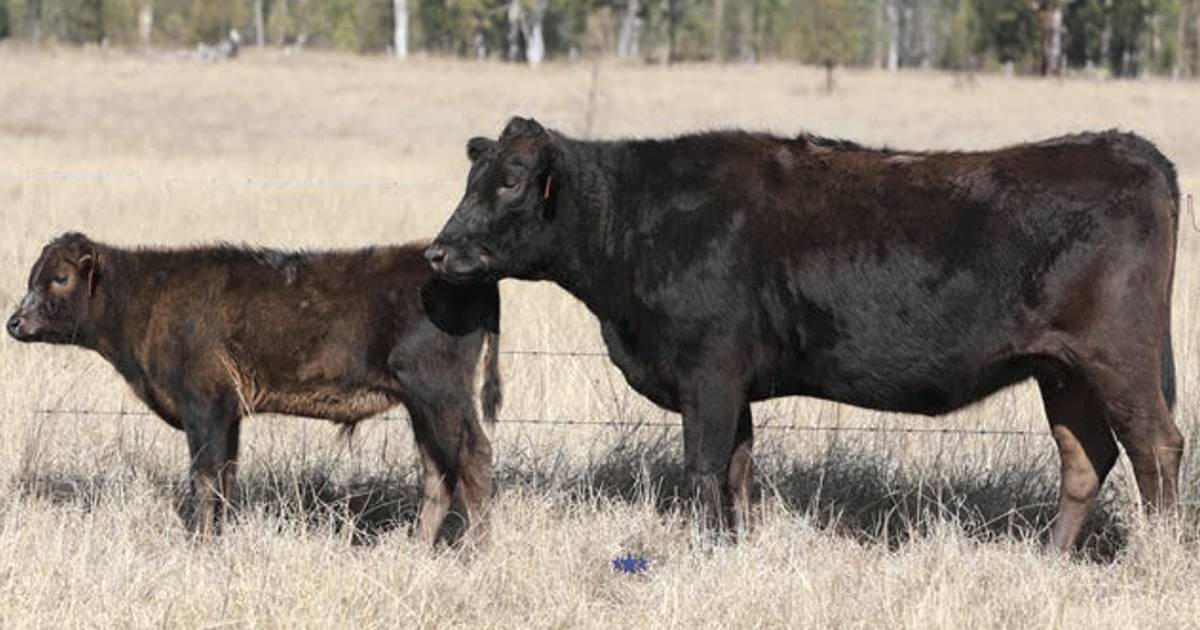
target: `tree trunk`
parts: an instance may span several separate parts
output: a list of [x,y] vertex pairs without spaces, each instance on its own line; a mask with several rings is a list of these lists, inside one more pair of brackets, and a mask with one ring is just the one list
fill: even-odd
[[757,57],[754,36],[754,27],[755,19],[753,2],[746,0],[740,3],[736,45],[738,60],[743,63],[755,63]]
[[141,0],[138,13],[138,29],[140,45],[144,48],[149,47],[151,43],[153,28],[154,17],[153,4],[151,0]]
[[1063,9],[1060,0],[1047,0],[1039,7],[1039,16],[1042,32],[1042,64],[1041,68],[1043,76],[1059,76],[1062,72]]
[[255,0],[254,5],[255,37],[256,46],[260,48],[265,47],[265,25],[264,4],[265,0]]
[[1160,64],[1162,51],[1162,40],[1161,15],[1155,14],[1150,17],[1150,51],[1147,66],[1149,66],[1148,71],[1152,73],[1157,70]]
[[618,57],[624,59],[629,59],[637,57],[639,53],[640,18],[638,16],[640,5],[640,0],[627,0],[626,10],[622,22],[619,35],[617,51]]
[[887,27],[887,55],[886,68],[890,71],[894,71],[898,69],[899,63],[900,25],[899,12],[897,5],[898,0],[886,0],[885,7]]
[[545,52],[543,34],[543,22],[545,13],[548,7],[549,0],[536,0],[533,9],[525,13],[524,17],[519,22],[521,26],[521,31],[525,41],[525,57],[528,64],[532,66],[538,66],[543,61]]
[[397,59],[406,59],[408,55],[408,5],[407,0],[393,0],[394,26],[393,40],[394,54]]
[[1188,5],[1181,2],[1179,5],[1179,16],[1178,20],[1176,53],[1172,70],[1172,79],[1178,79],[1187,75],[1188,69],[1187,38]]
[[724,0],[713,0],[712,49],[712,59],[719,62],[724,59],[723,38],[722,38],[724,27]]
[[1192,17],[1194,21],[1193,32],[1192,69],[1193,76],[1200,77],[1200,0],[1192,0],[1191,5],[1192,13]]
[[519,61],[521,52],[520,45],[522,26],[522,11],[520,0],[510,0],[507,11],[507,16],[509,25],[507,59],[511,62],[515,62]]
[[667,8],[667,47],[666,64],[674,63],[676,50],[675,44],[677,32],[677,13],[678,9],[676,3],[680,0],[663,0]]
[[671,57],[671,27],[670,22],[671,0],[659,0],[647,7],[654,7],[647,12],[651,20],[649,25],[652,41],[650,55],[652,61],[665,65],[670,63]]

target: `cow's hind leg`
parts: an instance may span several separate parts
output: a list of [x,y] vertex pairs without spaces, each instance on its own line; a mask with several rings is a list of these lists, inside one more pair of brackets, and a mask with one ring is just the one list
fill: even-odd
[[225,461],[221,470],[221,511],[220,520],[223,522],[227,521],[235,507],[237,498],[236,482],[240,439],[241,419],[235,419],[230,423],[227,433],[225,445],[226,449]]
[[445,473],[435,457],[423,446],[418,448],[421,453],[423,469],[423,484],[421,504],[415,528],[417,539],[427,545],[433,545],[450,506],[454,492],[453,480]]
[[416,537],[425,544],[431,545],[435,542],[450,506],[454,495],[457,476],[453,471],[453,463],[448,461],[450,455],[440,442],[438,433],[434,430],[435,424],[431,424],[432,412],[423,405],[412,404],[408,406],[415,438],[422,462],[423,487],[420,506],[414,530]]
[[1057,443],[1061,462],[1061,476],[1058,509],[1051,532],[1049,544],[1059,552],[1068,552],[1074,544],[1098,493],[1118,454],[1116,443],[1105,419],[1103,410],[1085,381],[1075,374],[1056,374],[1039,376],[1038,381],[1052,433]]
[[753,442],[753,423],[750,405],[746,402],[741,411],[735,437],[735,443],[728,470],[728,486],[732,507],[732,519],[735,532],[741,539],[750,530],[750,507],[753,478],[752,446]]
[[1141,360],[1098,362],[1090,369],[1089,380],[1095,384],[1096,395],[1106,412],[1111,428],[1129,457],[1145,510],[1152,513],[1171,513],[1175,508],[1184,438],[1175,423],[1162,391],[1158,358],[1147,353]]
[[490,535],[490,507],[493,489],[493,471],[492,450],[488,436],[481,428],[479,420],[473,412],[467,411],[466,415],[469,420],[465,424],[460,440],[458,461],[459,484],[468,518],[470,541],[474,544],[485,544]]

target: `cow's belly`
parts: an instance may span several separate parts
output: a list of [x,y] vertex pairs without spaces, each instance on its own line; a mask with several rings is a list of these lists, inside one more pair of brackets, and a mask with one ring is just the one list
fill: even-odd
[[943,340],[943,345],[907,350],[900,346],[870,354],[855,351],[853,346],[843,345],[805,355],[792,357],[787,363],[777,366],[775,391],[757,392],[756,400],[781,395],[810,396],[877,410],[932,415],[944,414],[971,404],[1001,389],[1031,376],[1035,368],[1029,358],[1016,352],[973,353],[970,341],[964,340],[960,346]]

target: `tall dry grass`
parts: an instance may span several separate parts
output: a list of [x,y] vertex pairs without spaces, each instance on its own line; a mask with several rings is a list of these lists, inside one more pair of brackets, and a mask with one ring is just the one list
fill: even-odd
[[[760,523],[749,542],[707,549],[675,499],[683,485],[679,434],[672,428],[497,426],[496,539],[478,553],[424,549],[407,536],[418,498],[411,437],[403,422],[369,421],[350,444],[324,423],[271,416],[249,420],[243,442],[242,511],[231,531],[209,546],[188,543],[174,511],[184,488],[186,453],[183,437],[153,418],[82,413],[35,414],[33,409],[141,410],[118,377],[99,358],[78,349],[22,346],[4,337],[0,344],[0,619],[4,628],[66,626],[368,626],[596,627],[609,625],[851,627],[1175,627],[1200,625],[1200,552],[1194,539],[1196,469],[1189,451],[1183,494],[1190,508],[1176,528],[1147,528],[1132,508],[1135,495],[1125,461],[1112,477],[1079,556],[1071,562],[1042,555],[1037,543],[1052,514],[1058,461],[1049,435],[996,436],[761,431],[758,441]],[[213,65],[104,53],[0,51],[0,305],[15,305],[42,243],[69,228],[122,245],[242,241],[272,246],[328,248],[420,238],[434,233],[458,199],[465,168],[463,142],[472,135],[494,135],[511,114],[529,114],[568,133],[581,133],[592,118],[597,136],[662,135],[706,128],[745,127],[789,133],[802,129],[878,144],[923,148],[982,148],[1082,129],[1122,127],[1154,139],[1180,167],[1185,194],[1200,184],[1200,84],[1162,82],[1055,82],[982,76],[968,84],[944,74],[843,72],[836,93],[824,94],[822,72],[786,65],[664,68],[602,65],[594,111],[588,111],[591,67],[553,64],[535,72],[505,65],[419,59],[406,63],[336,56],[251,54],[237,63]],[[529,420],[573,418],[676,422],[632,393],[604,358],[505,355],[506,418]],[[1034,388],[1025,384],[945,419],[909,418],[800,398],[756,405],[756,421],[772,425],[1043,430],[1045,422]],[[502,346],[512,349],[599,349],[597,325],[579,305],[552,286],[505,282]],[[1175,312],[1181,426],[1195,436],[1200,343],[1195,327],[1200,239],[1186,226],[1180,243]],[[652,568],[640,577],[613,573],[608,560],[626,551],[645,554]]]

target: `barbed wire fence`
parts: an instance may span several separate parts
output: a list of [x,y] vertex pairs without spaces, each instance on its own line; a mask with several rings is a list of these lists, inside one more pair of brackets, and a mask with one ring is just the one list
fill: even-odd
[[[936,437],[1013,437],[1022,439],[1051,437],[1050,432],[1020,429],[971,429],[956,427],[893,427],[838,425],[807,425],[765,422],[754,425],[755,430],[797,433],[831,434],[835,433],[856,434],[885,434]],[[517,425],[555,430],[575,428],[638,430],[642,429],[669,430],[682,428],[681,422],[654,420],[589,417],[585,416],[561,415],[556,417],[501,416],[496,422],[501,425]],[[108,409],[72,406],[68,407],[44,407],[29,409],[4,409],[6,414],[30,414],[36,416],[83,416],[118,418],[157,418],[157,414],[146,409]],[[517,357],[582,358],[608,360],[607,352],[591,350],[546,350],[516,349],[500,351],[500,355]],[[388,412],[374,416],[370,419],[408,421],[408,415]]]
[[[0,170],[0,180],[35,183],[58,182],[85,183],[108,182],[132,182],[162,185],[222,189],[277,189],[372,190],[396,192],[418,188],[456,188],[462,185],[460,180],[415,180],[344,177],[324,178],[206,175],[184,176],[96,170],[29,169],[25,170]],[[766,422],[754,425],[757,430],[803,433],[859,433],[938,437],[985,437],[1050,438],[1049,431],[1017,429],[971,429],[955,427],[900,427],[786,424]],[[682,423],[653,420],[561,416],[552,418],[500,417],[498,423],[553,429],[583,428],[662,429],[682,429]],[[72,407],[65,408],[5,409],[4,413],[48,416],[157,417],[152,411],[140,409],[105,409]],[[501,351],[502,356],[525,357],[608,359],[608,352],[595,350],[510,349]],[[407,421],[406,415],[385,412],[374,418]],[[1191,196],[1187,195],[1186,210],[1196,220]]]

